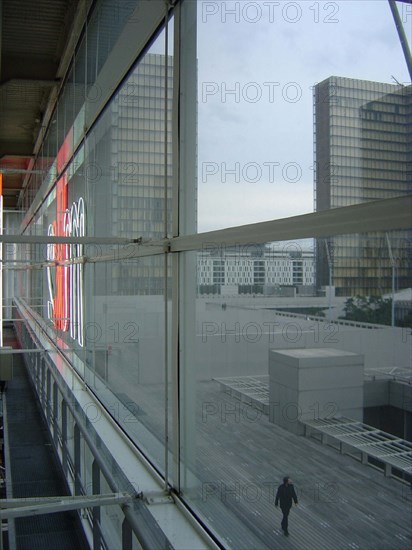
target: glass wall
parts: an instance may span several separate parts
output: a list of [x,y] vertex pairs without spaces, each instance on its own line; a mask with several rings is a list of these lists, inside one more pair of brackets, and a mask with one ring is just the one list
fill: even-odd
[[[33,270],[20,272],[20,296],[55,331],[56,341],[67,358],[113,417],[159,471],[165,472],[165,445],[169,387],[166,381],[170,352],[168,341],[171,319],[171,259],[164,254],[136,257],[137,246],[123,244],[138,239],[161,239],[172,234],[172,207],[172,112],[174,67],[173,44],[173,18],[168,23],[169,42],[166,54],[164,29],[160,30],[117,88],[115,79],[110,90],[102,86],[99,74],[106,74],[118,41],[133,23],[135,3],[100,2],[93,13],[61,94],[38,163],[42,162],[46,177],[33,180],[30,197],[26,195],[27,206],[34,209],[37,202],[42,201],[26,229],[26,234],[42,237],[64,237],[86,239],[86,243],[25,245],[26,261],[33,266]],[[99,105],[102,110],[91,128],[83,135]],[[110,91],[110,101],[104,106],[104,97]]]
[[[399,418],[382,426],[371,403],[373,387],[364,388],[364,379],[400,377],[410,381],[410,331],[401,320],[397,305],[393,312],[396,326],[392,327],[392,294],[360,298],[354,294],[343,297],[295,294],[259,294],[252,291],[246,294],[234,294],[231,285],[222,285],[206,295],[198,295],[191,325],[186,326],[183,376],[181,384],[181,418],[182,440],[181,471],[182,495],[217,534],[227,548],[272,548],[281,534],[274,505],[278,485],[286,474],[292,476],[305,509],[299,511],[299,525],[310,534],[312,517],[323,514],[326,506],[333,513],[345,513],[346,484],[350,484],[351,472],[338,470],[335,459],[329,462],[322,448],[312,446],[304,434],[306,425],[350,417],[350,422],[372,422],[373,426],[406,438],[403,423],[410,413],[398,410]],[[226,272],[235,264],[252,278],[254,271],[247,263],[262,261],[252,257],[252,245],[227,246],[223,241],[187,254],[203,259],[219,250],[220,260]],[[269,243],[253,244],[254,255],[260,250],[267,270],[271,258],[280,264],[278,269],[293,269],[294,257],[290,255],[290,244]],[[349,237],[359,257],[367,241],[371,252],[378,255],[380,248],[373,236],[354,234]],[[335,536],[350,537],[350,527],[343,521],[334,524]],[[337,355],[342,361],[349,355],[358,365],[346,365],[339,373],[335,363]],[[387,232],[388,239],[393,239],[397,232]],[[398,267],[410,261],[404,256]],[[373,489],[366,489],[369,498],[373,497]],[[335,234],[334,240],[345,238]],[[385,268],[392,270],[389,261]]]
[[[399,167],[409,162],[410,142],[404,132],[405,124],[410,124],[410,80],[388,5],[384,2],[373,2],[373,25],[367,24],[371,17],[371,4],[367,2],[257,2],[247,3],[226,1],[221,3],[202,1],[198,3],[198,35],[199,205],[199,228],[204,231],[311,212],[313,208],[313,181],[322,182],[324,173],[333,167],[333,176],[340,181],[332,190],[353,187],[345,192],[346,199],[332,200],[328,208],[353,204],[355,196],[365,200],[386,198],[390,189],[395,194],[406,193],[407,172]],[[313,151],[313,115],[320,126],[319,112],[331,109],[316,137],[317,153]],[[338,139],[343,135],[349,135],[340,148],[331,143],[328,158],[322,156],[321,141]],[[403,23],[410,39],[407,8],[400,6]],[[382,153],[390,148],[406,154],[402,160]],[[372,29],[381,28],[387,42],[384,46]],[[314,112],[312,102],[317,83],[325,83],[318,89]],[[318,188],[317,209],[323,208]],[[373,167],[368,165],[368,157],[373,158]]]
[[[410,380],[410,336],[400,309],[401,289],[409,297],[411,221],[407,230],[344,234],[316,239],[292,239],[293,224],[288,239],[279,244],[275,227],[272,238],[263,244],[256,240],[254,224],[249,226],[249,241],[240,230],[205,235],[195,251],[181,252],[181,266],[197,266],[192,276],[187,267],[181,294],[184,303],[181,313],[181,448],[180,477],[182,496],[227,547],[238,549],[284,547],[274,504],[277,487],[285,475],[293,476],[304,506],[298,517],[304,532],[314,534],[310,518],[323,515],[325,508],[343,513],[346,496],[344,476],[301,437],[307,423],[347,417],[359,423],[373,421],[374,426],[406,438],[403,423],[411,412],[396,410],[393,423],[382,424],[363,384],[363,376],[403,374]],[[198,230],[203,232],[411,194],[412,190],[408,169],[411,157],[411,88],[404,58],[393,53],[398,39],[388,6],[378,3],[363,2],[197,2],[198,156]],[[329,368],[316,383],[302,374],[295,381],[283,365],[304,365],[309,356],[330,358]],[[334,354],[361,357],[355,377],[333,371]],[[322,546],[331,547],[351,536],[345,523],[334,525],[335,542],[322,535]],[[185,291],[191,280],[198,292],[195,309],[188,311]],[[367,23],[371,18],[388,40],[385,47]],[[300,539],[299,546],[310,547],[308,540]],[[282,379],[272,363],[278,361]],[[401,75],[392,80],[393,70]],[[305,221],[296,217],[296,226]]]
[[[165,30],[164,20],[136,19],[136,2],[97,1],[79,45],[35,165],[46,173],[30,180],[24,199],[27,214],[23,230],[32,236],[74,238],[74,242],[54,242],[27,247],[32,269],[20,271],[16,293],[39,317],[70,365],[118,425],[193,514],[224,547],[247,550],[273,547],[279,540],[274,504],[277,485],[284,475],[294,476],[302,505],[298,522],[320,547],[353,546],[350,524],[337,521],[330,533],[314,531],[328,507],[338,518],[351,515],[353,475],[338,452],[331,460],[317,443],[301,437],[312,421],[348,418],[360,425],[367,417],[378,429],[406,439],[407,410],[398,410],[384,426],[376,410],[365,413],[364,378],[377,372],[389,381],[396,367],[410,382],[410,299],[397,293],[410,287],[410,227],[390,210],[376,222],[356,212],[346,226],[340,207],[410,195],[411,85],[390,82],[391,73],[402,83],[408,78],[401,55],[392,55],[398,43],[393,23],[383,2],[213,2],[185,0],[177,4]],[[326,367],[321,374],[291,377],[281,365],[309,365],[312,355]],[[119,518],[108,508],[102,513],[104,535],[109,545],[118,543]],[[93,477],[91,455],[81,438],[83,480],[88,488]],[[67,414],[67,460],[75,462],[75,420]],[[122,56],[133,37],[146,42],[126,69]],[[332,370],[349,356],[351,375]],[[129,32],[132,22],[145,24],[147,36]],[[292,217],[286,224],[264,226],[261,222]],[[366,498],[375,499],[374,486],[366,484]],[[321,217],[330,208],[336,208],[336,218]],[[373,3],[374,25],[368,24]]]

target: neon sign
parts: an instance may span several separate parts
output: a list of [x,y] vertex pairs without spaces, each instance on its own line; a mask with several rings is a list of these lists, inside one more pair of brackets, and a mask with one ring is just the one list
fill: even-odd
[[[3,257],[2,242],[0,242],[0,347],[4,346],[3,345],[3,296],[2,292],[3,282],[3,275],[2,271],[3,263],[2,265]],[[3,175],[4,174],[0,173],[0,235],[4,234],[3,233],[3,197],[2,193]]]
[[[70,332],[70,336],[83,348],[84,342],[84,310],[83,263],[73,263],[76,258],[83,256],[83,244],[47,244],[47,261],[65,262],[69,260],[73,262],[67,265],[58,265],[54,268],[50,266],[47,267],[47,280],[49,297],[47,307],[48,318],[52,321],[56,329],[66,332]],[[84,237],[86,217],[84,201],[81,197],[68,208],[68,191],[66,179],[63,175],[57,186],[57,220],[48,226],[48,236]]]

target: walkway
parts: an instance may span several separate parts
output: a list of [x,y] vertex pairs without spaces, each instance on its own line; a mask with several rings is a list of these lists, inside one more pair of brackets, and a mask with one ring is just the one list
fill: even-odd
[[[53,448],[48,437],[48,432],[36,402],[36,398],[31,387],[22,356],[16,353],[13,357],[13,380],[8,382],[5,398],[5,411],[7,419],[6,427],[9,445],[5,452],[10,462],[6,464],[11,482],[8,486],[7,498],[17,498],[68,495],[64,480],[55,458]],[[19,550],[81,550],[89,548],[80,529],[75,513],[66,512],[22,518],[14,520],[15,544],[10,539],[10,547]],[[18,347],[12,331],[6,330],[4,346]],[[13,526],[8,534],[13,535]]]

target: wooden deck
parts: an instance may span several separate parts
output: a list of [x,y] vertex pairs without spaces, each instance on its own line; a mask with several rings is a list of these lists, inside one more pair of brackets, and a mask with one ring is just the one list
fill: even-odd
[[[196,391],[197,414],[187,422],[193,423],[193,431],[188,434],[188,468],[182,475],[185,499],[216,533],[226,547],[235,550],[289,549],[298,550],[406,550],[412,547],[412,498],[410,486],[391,478],[385,477],[383,473],[311,438],[295,435],[269,422],[267,415],[232,395],[221,390],[221,385],[217,381],[197,382]],[[162,462],[164,437],[164,389],[162,385],[130,384],[129,372],[124,380],[117,372],[118,397],[125,403],[133,403],[137,412],[135,422],[130,423],[129,410],[127,428],[133,433],[137,443]],[[289,523],[290,536],[286,538],[280,528],[281,513],[274,505],[276,489],[284,475],[289,475],[294,481],[300,504],[292,509]],[[151,435],[151,441],[142,439],[142,427]]]
[[[237,550],[252,550],[271,548],[309,550],[313,549],[356,550],[400,550],[412,547],[412,509],[411,488],[399,481],[386,477],[380,472],[311,439],[294,435],[270,423],[267,416],[219,389],[217,382],[198,383],[199,392],[196,449],[197,477],[201,478],[201,488],[197,496],[196,507],[212,524],[218,533],[227,533],[227,545]],[[281,512],[274,507],[275,490],[284,475],[291,475],[298,493],[299,505],[293,508],[290,515],[290,535],[287,539],[280,530]]]

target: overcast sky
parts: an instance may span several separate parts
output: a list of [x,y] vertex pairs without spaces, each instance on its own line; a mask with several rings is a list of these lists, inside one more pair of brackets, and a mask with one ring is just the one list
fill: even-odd
[[[313,211],[313,123],[312,86],[332,75],[391,83],[394,76],[401,84],[408,81],[407,69],[387,0],[347,0],[330,2],[305,0],[299,2],[267,1],[252,2],[242,1],[198,1],[198,166],[198,231],[204,231],[296,215]],[[412,6],[398,4],[409,36],[412,20]]]

